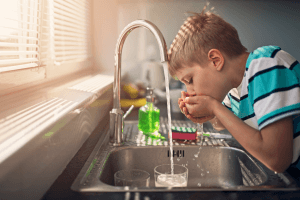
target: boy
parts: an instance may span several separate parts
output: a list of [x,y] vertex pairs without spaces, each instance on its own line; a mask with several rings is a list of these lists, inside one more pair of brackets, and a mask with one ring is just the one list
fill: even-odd
[[188,93],[182,92],[182,98],[179,98],[178,103],[181,110],[187,118],[196,123],[202,123],[210,120],[216,130],[220,130],[226,128],[245,149],[270,169],[279,173],[284,171],[293,163],[299,168],[298,159],[300,152],[300,81],[300,64],[291,55],[275,46],[265,46],[257,49],[250,53],[240,42],[236,29],[220,17],[210,12],[204,12],[206,6],[201,13],[188,17],[180,29],[172,44],[168,53],[169,59],[169,71],[172,77],[184,83]]

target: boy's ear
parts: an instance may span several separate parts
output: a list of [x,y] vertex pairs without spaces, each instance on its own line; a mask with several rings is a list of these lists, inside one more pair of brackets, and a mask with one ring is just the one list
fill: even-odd
[[213,66],[217,69],[215,70],[221,71],[224,65],[224,63],[225,61],[223,56],[221,52],[217,49],[211,49],[208,53],[208,59],[211,64],[213,64]]

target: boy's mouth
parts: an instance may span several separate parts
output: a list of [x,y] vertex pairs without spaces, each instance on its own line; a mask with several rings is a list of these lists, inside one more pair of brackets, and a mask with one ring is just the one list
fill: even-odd
[[191,94],[193,95],[187,94],[186,96],[192,97],[193,96],[202,96],[206,94],[200,93],[198,94]]
[[186,97],[198,96],[196,95],[198,94],[188,94],[187,92]]

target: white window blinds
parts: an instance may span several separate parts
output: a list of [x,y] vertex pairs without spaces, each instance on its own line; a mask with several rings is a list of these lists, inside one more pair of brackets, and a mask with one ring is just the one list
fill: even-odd
[[39,47],[39,30],[40,32],[39,22],[41,5],[39,0],[0,0],[0,68],[0,73],[10,71],[34,67],[38,66],[39,56],[38,54],[39,50],[38,45]]
[[90,32],[90,8],[89,1],[71,0],[54,0],[53,5],[53,14],[54,36],[54,44],[55,62],[58,63],[70,62],[86,60],[90,55],[89,37],[88,36]]
[[[0,0],[0,72],[6,72],[28,68],[39,67],[44,67],[47,75],[47,67],[60,66],[66,63],[78,63],[86,60],[91,57],[91,37],[89,36],[91,31],[91,5],[90,0]],[[71,73],[73,71],[68,69]]]

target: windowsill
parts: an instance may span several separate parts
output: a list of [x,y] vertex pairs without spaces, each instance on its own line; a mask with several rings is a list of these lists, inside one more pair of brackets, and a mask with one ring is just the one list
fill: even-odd
[[25,145],[35,137],[61,119],[67,117],[70,121],[86,107],[92,103],[104,93],[107,89],[111,87],[114,80],[113,74],[108,72],[99,74],[88,72],[81,72],[81,73],[62,78],[58,80],[17,92],[2,96],[1,98],[0,119],[0,164],[23,147]]

